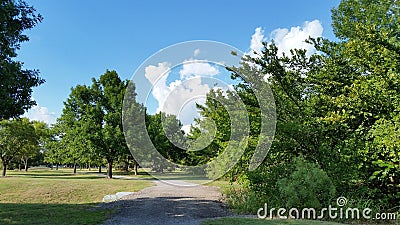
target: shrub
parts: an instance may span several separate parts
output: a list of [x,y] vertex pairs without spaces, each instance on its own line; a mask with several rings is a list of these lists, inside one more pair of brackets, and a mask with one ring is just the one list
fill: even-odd
[[331,180],[326,173],[326,172],[319,168],[317,164],[308,162],[300,156],[294,161],[295,169],[288,178],[282,178],[277,181],[277,186],[280,194],[286,205],[287,208],[296,207],[300,208],[311,207],[316,209],[320,209],[323,207],[328,206],[335,196],[336,190]]

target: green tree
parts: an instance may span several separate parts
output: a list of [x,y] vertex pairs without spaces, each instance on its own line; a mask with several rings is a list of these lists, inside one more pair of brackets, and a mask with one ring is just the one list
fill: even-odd
[[38,140],[36,137],[35,129],[32,123],[26,118],[21,119],[7,120],[2,120],[0,123],[0,158],[2,162],[3,169],[2,176],[5,176],[6,174],[7,167],[12,160],[21,153],[28,148],[31,148],[38,145]]
[[169,162],[172,162],[180,164],[185,157],[185,151],[176,146],[171,140],[178,144],[184,142],[182,141],[183,133],[180,137],[175,134],[178,132],[182,132],[181,129],[182,125],[178,119],[173,115],[167,115],[162,112],[160,112],[154,115],[148,115],[146,119],[147,129],[148,134],[154,146],[157,150],[163,157],[169,161],[164,163],[165,160],[159,159],[155,156],[151,157],[154,159],[152,169],[157,172],[164,172],[165,169],[174,169]]
[[22,159],[24,163],[24,171],[28,171],[29,166],[28,164],[28,160],[36,157],[44,152],[44,148],[46,140],[48,140],[50,133],[48,126],[45,122],[39,121],[32,121],[32,123],[35,129],[35,136],[37,140],[37,143],[25,146],[24,149],[21,154],[22,155]]
[[[363,0],[343,0],[337,9],[334,9],[332,14],[334,32],[340,41],[336,43],[325,40],[315,41],[317,48],[332,56],[318,74],[318,78],[323,77],[325,72],[330,78],[326,76],[326,82],[336,82],[341,88],[333,95],[329,94],[330,100],[326,102],[335,109],[324,119],[333,123],[340,124],[341,129],[350,131],[347,139],[349,143],[358,143],[355,145],[358,155],[358,165],[364,185],[369,187],[374,199],[381,199],[384,205],[396,205],[400,197],[400,156],[397,148],[399,132],[397,127],[399,115],[400,90],[399,86],[400,80],[400,46],[399,41],[400,27],[399,23],[400,15],[400,3],[396,1],[385,0],[381,1]],[[337,80],[332,80],[333,76]]]
[[120,156],[129,152],[125,139],[123,131],[122,118],[122,109],[124,96],[127,85],[127,82],[121,80],[115,71],[106,71],[106,73],[100,76],[99,80],[93,79],[93,84],[91,88],[95,98],[95,104],[93,116],[91,118],[94,123],[91,123],[91,132],[95,132],[91,139],[92,146],[99,152],[100,156],[106,159],[107,163],[107,177],[112,179],[112,170],[113,164]]
[[84,85],[79,85],[71,89],[71,94],[65,103],[64,101],[64,108],[61,117],[57,121],[56,128],[60,136],[60,144],[61,148],[58,153],[63,155],[64,163],[73,164],[75,174],[77,166],[82,160],[82,159],[89,148],[89,137],[87,116],[87,111],[90,107],[92,96],[90,90],[90,88]]
[[[306,160],[317,164],[331,177],[341,179],[332,179],[338,191],[355,196],[368,196],[386,207],[394,206],[398,203],[400,184],[399,152],[397,151],[399,131],[397,127],[399,115],[399,59],[399,3],[395,1],[344,0],[337,9],[333,10],[333,27],[339,41],[335,42],[320,38],[307,40],[320,52],[307,58],[304,50],[292,50],[290,54],[278,55],[278,48],[273,44],[264,43],[264,49],[258,57],[244,59],[246,63],[239,69],[250,70],[257,66],[264,74],[268,74],[268,82],[275,96],[277,115],[277,128],[274,142],[266,160],[258,170],[246,174],[251,186],[259,191],[269,192],[274,191],[265,186],[273,186],[279,177],[287,177],[290,171],[284,168],[291,163],[293,157],[303,155]],[[240,70],[233,68],[234,76],[240,76]],[[252,81],[244,80],[244,85],[251,86]],[[252,95],[250,89],[247,94]]]
[[20,44],[29,40],[29,38],[23,32],[34,27],[38,23],[42,21],[42,16],[36,13],[34,7],[27,5],[24,1],[6,0],[1,0],[0,3],[0,119],[4,119],[15,118],[23,114],[28,109],[35,105],[35,101],[31,99],[32,88],[41,84],[45,81],[39,77],[39,72],[36,70],[31,70],[23,69],[23,63],[13,59],[17,56],[17,52],[20,48]]
[[44,140],[44,148],[43,152],[44,156],[44,161],[50,164],[50,165],[52,169],[54,164],[56,165],[56,169],[57,171],[59,166],[64,160],[65,156],[62,151],[62,147],[60,139],[60,134],[58,129],[57,131],[57,126],[52,125],[49,129],[49,133],[48,137]]
[[101,162],[104,158],[107,162],[107,177],[112,178],[112,171],[113,163],[123,154],[129,152],[124,138],[122,124],[122,107],[124,94],[126,86],[126,82],[121,80],[115,71],[108,71],[97,80],[93,77],[91,86],[79,85],[72,89],[69,98],[64,104],[64,109],[62,114],[57,123],[60,131],[61,144],[65,149],[65,155],[67,160],[76,166],[78,162],[90,161]]
[[146,121],[146,108],[141,104],[137,102],[136,97],[136,88],[134,82],[128,82],[126,91],[124,99],[122,120],[124,125],[124,133],[128,147],[129,146],[130,153],[127,153],[133,155],[134,159],[133,159],[135,175],[137,175],[139,166],[138,162],[144,154],[146,154],[148,149],[151,149],[147,146],[146,137],[147,139],[146,124],[142,121]]

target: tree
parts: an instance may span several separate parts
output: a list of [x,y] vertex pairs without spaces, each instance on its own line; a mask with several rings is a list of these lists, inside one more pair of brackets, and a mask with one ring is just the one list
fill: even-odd
[[64,104],[63,113],[56,123],[60,131],[61,145],[64,146],[68,160],[75,165],[80,161],[86,160],[99,159],[95,161],[107,160],[107,177],[112,178],[112,171],[113,163],[123,154],[129,152],[124,138],[122,124],[122,105],[126,86],[126,82],[121,80],[115,71],[107,71],[97,80],[93,77],[91,86],[79,85],[72,89],[69,98]]
[[398,149],[399,124],[400,80],[400,46],[399,42],[400,28],[400,5],[398,1],[385,0],[381,1],[363,0],[343,0],[337,9],[333,10],[332,15],[334,32],[340,41],[336,43],[325,40],[314,41],[316,47],[332,57],[318,74],[320,78],[327,70],[332,77],[343,78],[335,81],[341,88],[335,95],[329,94],[330,101],[326,103],[332,106],[335,110],[325,118],[333,123],[339,124],[342,129],[351,130],[348,142],[359,143],[356,145],[359,156],[359,170],[364,171],[362,175],[363,184],[370,188],[370,194],[373,198],[378,199],[385,205],[396,205],[400,198],[400,157]]
[[[333,25],[335,33],[340,40],[336,42],[321,38],[306,40],[318,50],[317,54],[307,57],[304,50],[293,50],[288,54],[278,54],[278,50],[274,43],[265,43],[262,53],[255,57],[247,57],[240,68],[231,68],[234,77],[241,77],[246,71],[259,70],[264,74],[268,74],[267,81],[273,92],[276,104],[277,124],[275,139],[266,159],[256,171],[245,173],[244,178],[253,190],[264,193],[277,193],[277,180],[289,176],[293,158],[301,155],[309,162],[316,164],[331,177],[337,190],[348,195],[352,194],[353,198],[365,196],[388,208],[395,207],[399,200],[400,180],[400,157],[398,149],[399,125],[400,67],[399,35],[400,31],[400,8],[399,1],[343,0],[338,8],[333,10]],[[237,89],[249,110],[256,106],[251,87],[256,82],[264,82],[264,77],[242,80]],[[255,113],[255,122],[259,116]],[[272,200],[276,196],[268,195]]]
[[2,160],[3,168],[2,176],[6,176],[6,171],[9,164],[17,155],[22,153],[26,148],[30,148],[38,145],[38,141],[35,133],[35,129],[32,123],[26,118],[21,119],[7,120],[2,120],[0,123],[0,159]]
[[94,111],[97,112],[92,117],[96,122],[90,125],[94,125],[90,131],[95,133],[92,139],[92,145],[107,162],[107,177],[112,179],[112,171],[113,163],[117,160],[119,156],[129,152],[129,150],[124,137],[122,121],[122,109],[124,96],[127,85],[127,82],[121,80],[115,71],[106,71],[106,73],[100,76],[99,80],[93,79],[92,89],[95,99],[95,107]]
[[51,168],[53,168],[54,163],[56,166],[56,170],[58,170],[58,166],[64,161],[65,156],[62,152],[62,148],[60,140],[60,135],[56,128],[56,126],[53,126],[49,128],[49,134],[47,138],[45,139],[44,144],[44,161],[51,164]]
[[122,119],[124,130],[125,139],[130,151],[131,152],[127,153],[132,155],[134,159],[133,159],[135,175],[139,174],[138,173],[139,161],[143,160],[143,155],[147,153],[149,148],[146,141],[147,136],[146,127],[147,127],[145,123],[146,119],[146,109],[143,105],[138,103],[136,99],[136,88],[134,82],[128,82],[124,98],[123,110]]
[[55,128],[56,129],[60,139],[60,144],[54,146],[62,147],[55,152],[63,154],[64,158],[63,162],[73,164],[75,174],[78,163],[84,158],[90,147],[90,135],[89,127],[91,122],[89,119],[91,115],[88,112],[90,111],[93,97],[89,87],[85,85],[79,85],[71,89],[71,94],[65,103],[64,101],[64,108],[61,117],[57,121]]
[[171,140],[178,143],[175,144],[183,143],[182,136],[178,136],[176,132],[181,132],[182,123],[173,115],[167,115],[162,112],[160,112],[154,115],[148,115],[146,121],[148,134],[155,148],[163,157],[169,161],[167,162],[155,156],[151,157],[154,159],[152,167],[154,171],[163,173],[165,169],[173,169],[172,164],[169,162],[179,163],[184,159],[186,155],[184,151],[172,143]]
[[48,138],[49,134],[49,129],[46,123],[39,121],[32,121],[32,124],[35,130],[35,134],[34,138],[38,141],[24,145],[23,149],[22,150],[19,154],[24,164],[24,169],[27,173],[29,167],[28,163],[29,159],[33,158],[39,155],[42,150],[43,152],[45,142]]
[[1,0],[0,3],[0,119],[4,119],[15,118],[21,115],[28,109],[35,105],[35,101],[31,99],[32,88],[41,84],[45,81],[39,77],[39,72],[36,70],[31,70],[23,69],[23,63],[13,60],[17,55],[16,51],[20,49],[20,44],[29,40],[29,39],[23,32],[34,27],[38,23],[42,21],[42,17],[40,14],[36,14],[34,8],[28,5],[24,1],[6,0]]

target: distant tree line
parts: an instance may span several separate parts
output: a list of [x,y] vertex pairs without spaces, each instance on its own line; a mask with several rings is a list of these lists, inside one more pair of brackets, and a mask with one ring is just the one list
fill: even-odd
[[[70,164],[74,165],[74,174],[76,171],[76,166],[80,164],[95,165],[101,168],[102,164],[107,166],[107,177],[112,178],[112,168],[115,163],[124,164],[127,170],[132,165],[137,173],[138,163],[134,160],[125,140],[122,121],[122,110],[124,97],[126,88],[129,82],[121,80],[115,71],[107,71],[98,79],[92,78],[92,85],[88,86],[84,85],[78,85],[71,89],[71,93],[64,104],[64,108],[61,116],[57,119],[57,123],[52,128],[53,136],[50,141],[46,143],[45,161],[54,164]],[[174,116],[159,113],[154,115],[146,115],[146,121],[148,133],[154,144],[161,153],[171,160],[182,158],[176,154],[175,147],[166,137],[162,126],[161,115],[171,119],[176,125],[180,129],[182,125]],[[160,164],[154,164],[152,168],[156,171],[162,172],[168,167]],[[146,110],[141,104],[134,102],[137,106],[138,110]],[[130,89],[134,92],[134,86]],[[132,101],[136,101],[133,96]]]

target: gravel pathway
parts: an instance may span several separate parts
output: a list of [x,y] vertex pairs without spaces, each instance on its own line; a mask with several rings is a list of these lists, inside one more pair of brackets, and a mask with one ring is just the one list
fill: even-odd
[[126,225],[130,224],[145,225],[154,225],[158,224],[171,225],[198,225],[203,219],[230,216],[231,214],[222,204],[220,200],[222,196],[217,187],[205,186],[179,181],[167,181],[176,185],[169,184],[159,181],[155,181],[157,186],[149,187],[130,195],[124,197],[119,201],[103,204],[102,207],[107,208],[116,208],[117,212],[114,217],[106,221],[103,225]]

